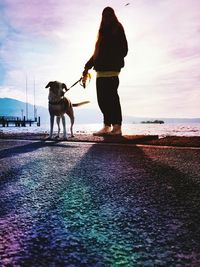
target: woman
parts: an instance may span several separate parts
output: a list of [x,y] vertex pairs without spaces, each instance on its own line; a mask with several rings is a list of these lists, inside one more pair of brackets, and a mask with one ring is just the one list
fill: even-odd
[[127,41],[123,27],[116,17],[114,10],[110,7],[106,7],[103,11],[97,41],[95,46],[95,50],[93,55],[85,65],[85,68],[83,72],[83,76],[87,74],[88,70],[94,67],[97,73],[96,85],[97,91],[97,96],[98,104],[102,113],[103,113],[104,125],[103,129],[93,134],[96,135],[121,135],[122,133],[121,129],[122,119],[121,107],[118,93],[119,79],[118,77],[121,69],[124,65],[124,57],[127,55],[128,49]]

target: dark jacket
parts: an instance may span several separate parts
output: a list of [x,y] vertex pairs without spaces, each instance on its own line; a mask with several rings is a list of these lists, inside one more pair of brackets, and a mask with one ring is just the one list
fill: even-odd
[[126,38],[125,33],[122,27],[120,27],[113,33],[112,34],[111,30],[107,30],[102,33],[102,37],[98,45],[98,52],[93,55],[86,64],[85,66],[88,70],[89,69],[93,67],[97,71],[120,71],[121,68],[124,67],[124,58],[127,54],[128,50],[128,46]]

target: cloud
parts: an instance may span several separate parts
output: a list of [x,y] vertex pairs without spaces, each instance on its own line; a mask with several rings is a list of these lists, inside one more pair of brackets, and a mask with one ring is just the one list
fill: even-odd
[[6,8],[5,15],[11,26],[16,29],[23,31],[30,32],[36,34],[41,34],[50,31],[56,27],[60,28],[59,27],[62,22],[62,19],[59,19],[58,12],[59,8],[59,4],[55,5],[55,1],[36,1],[38,0],[33,1],[19,0],[14,1],[10,0],[5,0]]

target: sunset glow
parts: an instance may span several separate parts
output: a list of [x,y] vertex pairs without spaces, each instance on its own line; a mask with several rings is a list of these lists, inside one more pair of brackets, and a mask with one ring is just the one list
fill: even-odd
[[[200,0],[132,0],[128,6],[126,1],[117,0],[109,1],[104,0],[90,1],[86,0],[80,1],[72,1],[62,0],[56,1],[48,0],[43,2],[35,0],[1,0],[0,8],[0,97],[9,97],[25,101],[25,85],[26,75],[28,79],[28,101],[33,104],[33,81],[36,80],[36,99],[37,105],[47,106],[47,90],[43,89],[50,80],[58,80],[66,83],[69,88],[80,77],[87,59],[92,55],[103,8],[108,5],[113,7],[119,20],[123,24],[127,37],[130,51],[125,59],[125,68],[121,70],[119,92],[121,99],[123,114],[136,116],[173,117],[200,117],[199,101],[200,97],[200,78],[199,74],[200,64],[200,20]],[[68,94],[72,101],[90,100],[91,104],[84,108],[93,109],[98,109],[95,88],[95,72],[91,71],[92,79],[85,91],[79,86],[74,87]]]

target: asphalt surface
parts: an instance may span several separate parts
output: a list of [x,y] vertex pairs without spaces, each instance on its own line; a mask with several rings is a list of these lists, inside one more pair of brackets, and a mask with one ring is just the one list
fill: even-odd
[[40,267],[75,266],[149,266],[200,266],[200,149],[148,147],[142,146],[75,143],[69,142],[4,140],[0,140],[0,266],[36,266]]

